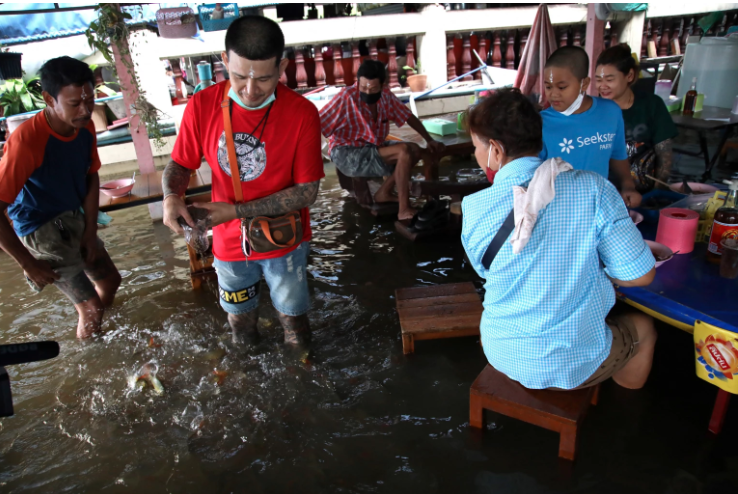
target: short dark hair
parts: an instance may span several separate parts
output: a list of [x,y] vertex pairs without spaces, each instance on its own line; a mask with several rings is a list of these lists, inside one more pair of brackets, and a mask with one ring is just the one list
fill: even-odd
[[603,51],[597,59],[596,66],[605,65],[612,65],[626,76],[633,70],[637,78],[639,70],[639,65],[633,57],[631,47],[626,44],[621,44],[619,45],[613,46]]
[[285,44],[284,36],[278,24],[268,18],[260,16],[244,16],[238,18],[229,25],[225,38],[225,48],[227,54],[232,52],[241,57],[251,60],[268,60],[274,57],[278,66],[283,55]]
[[575,46],[566,46],[558,49],[549,57],[545,64],[545,68],[551,67],[568,68],[577,79],[582,80],[589,76],[589,59],[587,53],[583,48]]
[[517,89],[511,88],[504,88],[496,91],[468,110],[464,117],[466,127],[479,136],[497,141],[501,143],[507,155],[512,158],[540,152],[542,148],[542,118],[532,102]]
[[82,86],[86,83],[91,83],[95,88],[95,79],[92,71],[87,64],[83,62],[68,56],[63,56],[46,61],[39,71],[42,90],[47,92],[56,100],[62,88],[69,85]]
[[365,59],[357,71],[357,82],[360,77],[364,77],[369,80],[378,79],[383,86],[386,78],[386,74],[384,64],[378,61],[371,59]]

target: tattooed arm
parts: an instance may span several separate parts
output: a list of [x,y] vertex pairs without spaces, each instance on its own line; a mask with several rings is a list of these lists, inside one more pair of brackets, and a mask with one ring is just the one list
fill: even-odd
[[191,217],[182,198],[188,186],[192,170],[184,167],[171,160],[166,167],[163,173],[162,180],[162,189],[164,194],[163,207],[163,221],[165,225],[178,234],[183,234],[183,230],[178,223],[178,218],[183,217],[191,226],[195,226],[194,222]]
[[266,197],[256,200],[236,205],[236,218],[248,218],[258,216],[275,216],[308,207],[314,203],[317,197],[319,186],[319,181],[302,184],[298,184]]
[[310,183],[298,184],[260,199],[236,205],[224,203],[195,203],[196,207],[207,209],[211,212],[211,218],[213,226],[240,218],[249,218],[257,216],[276,216],[307,207],[313,204],[316,200],[319,187],[319,180]]
[[[656,178],[668,184],[672,166],[672,139],[667,139],[657,144],[654,147],[656,153],[657,161]],[[666,187],[657,183],[655,187],[662,188]]]

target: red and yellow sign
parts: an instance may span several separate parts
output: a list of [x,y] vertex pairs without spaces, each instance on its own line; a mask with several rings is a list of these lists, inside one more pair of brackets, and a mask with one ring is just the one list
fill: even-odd
[[694,336],[696,355],[696,371],[698,376],[728,392],[738,395],[738,334],[714,326],[698,320],[695,325]]

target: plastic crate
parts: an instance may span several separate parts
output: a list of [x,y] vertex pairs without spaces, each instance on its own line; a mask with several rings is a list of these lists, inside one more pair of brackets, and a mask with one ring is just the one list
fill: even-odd
[[188,7],[178,7],[174,8],[163,8],[158,10],[156,14],[157,23],[159,30],[159,35],[163,38],[188,38],[197,35],[197,26],[196,17],[193,10]]
[[237,3],[220,4],[224,12],[224,19],[212,19],[211,16],[218,4],[206,4],[198,6],[198,12],[204,31],[208,32],[226,30],[233,21],[240,16],[239,8]]

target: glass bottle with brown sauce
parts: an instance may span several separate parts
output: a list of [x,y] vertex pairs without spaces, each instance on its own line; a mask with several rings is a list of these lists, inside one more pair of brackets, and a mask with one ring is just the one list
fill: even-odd
[[727,238],[738,238],[738,208],[736,204],[736,200],[738,193],[738,180],[728,181],[724,181],[730,184],[730,189],[724,205],[715,212],[713,223],[708,244],[708,249],[706,255],[708,261],[716,264],[720,264],[722,252],[721,241]]
[[690,88],[687,92],[685,96],[683,109],[682,114],[689,116],[693,115],[695,109],[697,96],[698,94],[696,90],[697,79],[698,78],[694,77]]

